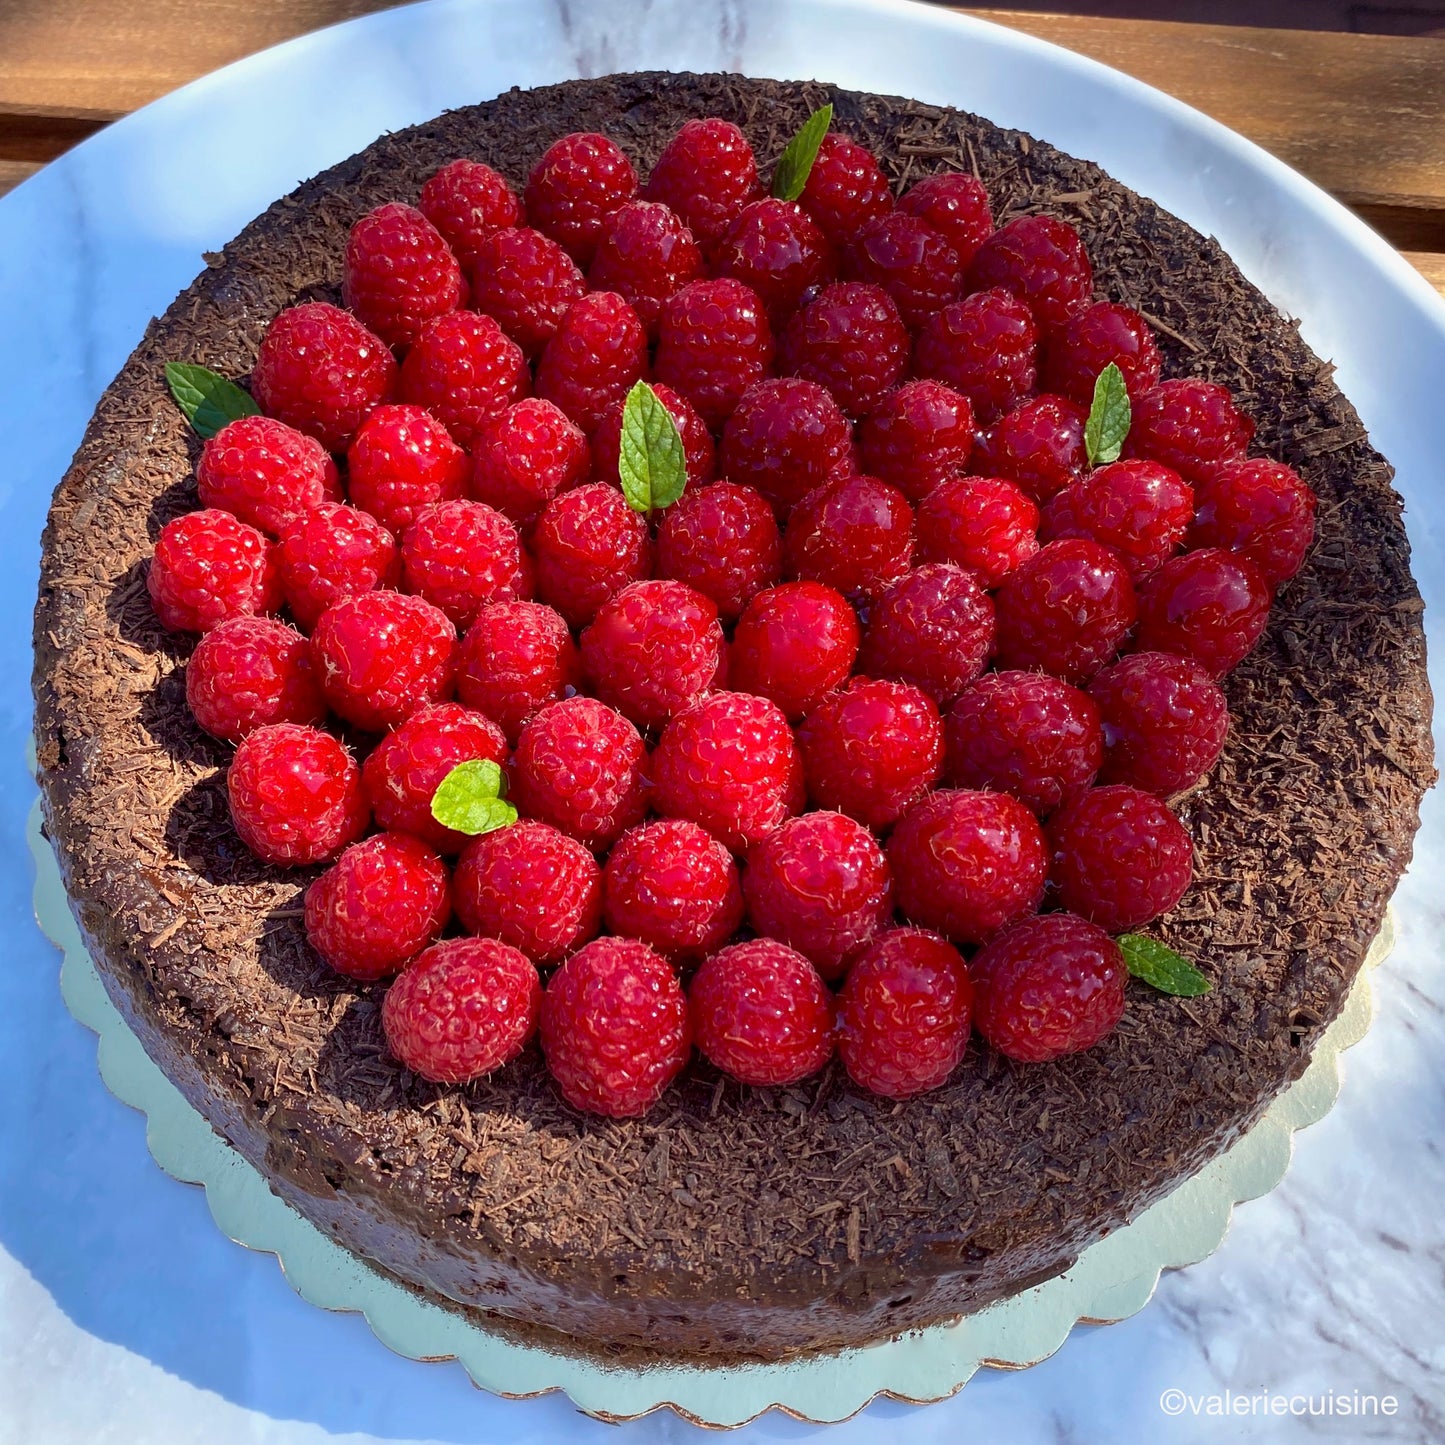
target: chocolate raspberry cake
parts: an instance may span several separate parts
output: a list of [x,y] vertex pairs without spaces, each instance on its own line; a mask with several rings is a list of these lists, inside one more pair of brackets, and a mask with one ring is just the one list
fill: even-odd
[[[1322,362],[1214,243],[1083,161],[971,115],[905,100],[723,75],[631,74],[513,93],[387,137],[274,204],[157,319],[104,397],[49,514],[35,627],[37,744],[46,826],[104,984],[153,1059],[286,1202],[377,1269],[498,1329],[612,1358],[766,1359],[877,1340],[974,1310],[1053,1276],[1234,1142],[1303,1068],[1349,990],[1405,865],[1433,769],[1422,613],[1392,474]],[[222,417],[172,400],[167,363],[208,368]]]

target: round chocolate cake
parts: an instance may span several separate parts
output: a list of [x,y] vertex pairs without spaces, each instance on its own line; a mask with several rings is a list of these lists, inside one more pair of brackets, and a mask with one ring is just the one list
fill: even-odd
[[[1341,1007],[1410,853],[1420,797],[1433,778],[1422,612],[1391,472],[1322,362],[1215,244],[1087,163],[968,114],[912,101],[723,75],[632,74],[513,93],[386,137],[271,206],[158,319],[104,397],[49,513],[35,626],[37,743],[45,815],[77,917],[108,990],[154,1059],[200,1111],[298,1211],[381,1271],[495,1324],[594,1352],[766,1358],[874,1340],[974,1310],[1054,1275],[1228,1146],[1305,1067],[1313,1045]],[[766,165],[822,102],[833,102],[836,127],[872,148],[897,187],[936,169],[970,170],[987,185],[997,219],[1043,210],[1072,222],[1084,238],[1101,294],[1140,310],[1157,331],[1167,374],[1222,381],[1257,424],[1256,450],[1295,467],[1318,495],[1317,540],[1305,569],[1281,590],[1262,643],[1225,681],[1233,727],[1220,765],[1178,808],[1197,850],[1194,887],[1154,931],[1207,974],[1213,991],[1186,1001],[1131,983],[1125,1019],[1098,1047],[1051,1064],[1019,1065],[976,1043],[944,1087],[900,1103],[858,1091],[837,1065],[790,1089],[744,1088],[696,1057],[651,1113],[628,1121],[585,1116],[561,1100],[534,1045],[508,1068],[460,1088],[428,1084],[387,1057],[378,986],[352,983],[323,965],[305,941],[300,900],[314,872],[269,869],[241,846],[227,810],[227,748],[201,732],[184,703],[185,640],[159,626],[147,595],[146,568],[160,526],[194,506],[198,442],[166,391],[162,365],[179,359],[245,379],[268,321],[298,299],[338,301],[348,227],[372,206],[415,199],[426,177],[455,156],[483,159],[520,187],[546,146],[568,131],[604,131],[644,172],[688,117],[733,119]]]

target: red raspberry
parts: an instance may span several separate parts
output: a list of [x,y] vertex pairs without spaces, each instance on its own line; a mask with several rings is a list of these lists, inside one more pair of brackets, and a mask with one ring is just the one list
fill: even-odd
[[656,1103],[687,1062],[692,1043],[686,999],[671,967],[647,946],[634,940],[608,937],[594,940],[567,959],[552,977],[542,1000],[541,1041],[545,1059],[564,1099],[575,1108],[618,1118],[641,1115]]
[[859,654],[858,669],[866,675],[914,683],[941,705],[947,705],[982,669],[994,642],[994,605],[972,573],[948,564],[932,563],[920,566],[887,589],[872,611]]
[[[691,402],[663,383],[652,383],[652,389],[677,426],[683,444],[687,489],[692,490],[704,487],[713,480],[715,462],[715,445],[711,434]],[[620,484],[620,457],[622,422],[626,399],[623,395],[609,405],[591,438],[592,478],[616,486]]]
[[1144,586],[1140,594],[1136,650],[1166,652],[1195,659],[1215,678],[1224,676],[1254,649],[1267,624],[1271,603],[1270,587],[1253,563],[1244,555],[1213,548],[1189,552],[1166,563]]
[[1039,509],[1015,484],[999,477],[959,476],[941,482],[920,505],[916,516],[917,556],[921,562],[947,562],[973,571],[985,587],[993,588],[1038,551]]
[[1182,824],[1159,798],[1131,786],[1120,784],[1093,788],[1049,819],[1050,877],[1063,906],[1115,934],[1142,926],[1175,907],[1191,883],[1193,843]]
[[961,265],[967,267],[982,244],[993,233],[994,225],[988,194],[981,182],[972,174],[945,172],[923,177],[912,185],[898,201],[898,210],[922,219],[942,235],[955,252]]
[[909,570],[913,549],[913,514],[903,493],[874,477],[856,474],[834,478],[805,496],[792,511],[783,541],[786,571],[799,578],[820,581],[854,599],[865,602],[876,597]]
[[685,583],[713,601],[724,624],[733,624],[754,595],[777,582],[781,572],[781,537],[771,508],[756,490],[721,481],[700,491],[689,490],[665,512],[657,534],[657,567],[660,574]]
[[513,800],[520,812],[544,820],[597,850],[608,847],[623,831],[640,821],[646,809],[645,782],[646,747],[635,727],[620,714],[595,698],[576,696],[550,704],[538,711],[523,727],[512,763]]
[[851,428],[829,391],[814,382],[792,378],[761,380],[745,392],[723,430],[720,463],[722,474],[735,483],[753,487],[770,502],[779,517],[784,520],[803,495],[833,477],[851,470]]
[[760,193],[756,164],[751,148],[739,128],[726,120],[712,118],[688,120],[670,141],[654,165],[644,192],[647,199],[667,205],[682,218],[700,245],[710,250],[720,241],[728,227]]
[[466,455],[441,422],[420,406],[390,405],[377,408],[361,427],[348,450],[348,492],[352,505],[373,516],[398,538],[426,505],[464,496],[469,468]]
[[597,133],[573,133],[560,138],[548,148],[529,175],[523,199],[531,225],[563,246],[583,268],[589,264],[609,218],[633,197],[639,185],[635,169],[625,153],[610,139]]
[[860,637],[856,614],[843,596],[823,583],[798,580],[762,590],[749,602],[736,626],[729,661],[729,681],[733,689],[769,698],[793,721],[807,713],[847,677],[856,658]]
[[850,1078],[858,1086],[886,1097],[902,1100],[944,1084],[967,1050],[974,990],[962,957],[945,940],[920,929],[900,928],[880,935],[859,955],[838,997],[838,1053]]
[[277,569],[285,599],[300,627],[310,630],[329,607],[342,599],[384,587],[395,587],[400,579],[400,552],[390,532],[370,514],[340,503],[322,503],[293,521],[282,532],[276,550]]
[[611,933],[638,939],[674,962],[692,962],[724,944],[743,922],[743,899],[737,866],[726,848],[698,825],[683,819],[662,819],[625,833],[613,848],[603,871],[604,918]]
[[553,403],[539,398],[526,398],[484,424],[473,451],[470,495],[520,525],[530,519],[554,496],[584,482],[592,465],[586,437]]
[[462,1084],[492,1072],[518,1056],[536,1029],[541,1003],[541,988],[535,967],[523,954],[494,939],[458,939],[436,944],[417,959],[387,991],[382,1006],[382,1023],[390,1052],[410,1071],[437,1084]]
[[809,796],[820,808],[840,810],[876,830],[891,826],[909,804],[939,779],[944,755],[943,729],[935,703],[926,693],[910,684],[856,677],[845,688],[828,696],[810,713],[797,732]]
[[205,632],[230,618],[274,611],[282,603],[273,547],[259,530],[242,522],[227,511],[206,508],[174,518],[161,529],[147,575],[147,585],[155,615],[170,630]]
[[832,245],[842,248],[854,239],[868,222],[891,211],[894,204],[889,184],[872,152],[851,138],[831,131],[823,138],[799,201]]
[[973,461],[980,471],[1012,480],[1036,503],[1043,503],[1083,474],[1087,461],[1083,436],[1087,413],[1064,398],[1044,394],[1025,401],[997,421],[994,426],[980,437]]
[[536,567],[537,590],[542,598],[559,612],[569,625],[580,628],[589,623],[603,604],[631,582],[648,577],[652,569],[652,543],[645,519],[627,505],[618,487],[595,482],[560,495],[546,505],[532,533],[531,548]]
[[1008,792],[1038,816],[1045,816],[1092,785],[1105,751],[1099,711],[1089,695],[1047,674],[1005,671],[985,674],[963,691],[952,706],[946,724],[947,752],[946,775],[951,786]]
[[1172,468],[1190,482],[1203,481],[1217,464],[1242,458],[1255,431],[1254,421],[1236,409],[1229,392],[1224,386],[1194,378],[1167,379],[1134,401],[1130,429],[1125,445],[1126,455],[1151,459]]
[[1119,947],[1102,929],[1070,913],[1052,913],[1022,920],[999,933],[975,955],[969,967],[975,987],[974,1025],[983,1038],[1005,1056],[1026,1063],[1043,1063],[1090,1048],[1113,1030],[1124,1013],[1127,970]]
[[424,509],[404,534],[402,545],[404,586],[442,610],[460,629],[468,626],[484,606],[516,599],[523,588],[521,543],[515,525],[494,509],[478,502],[459,500],[435,504]]
[[517,227],[493,232],[479,243],[471,270],[472,304],[477,310],[492,316],[530,360],[539,356],[573,303],[586,293],[586,282],[576,263],[559,244],[535,229]]
[[996,652],[998,665],[1007,669],[1041,670],[1076,684],[1084,683],[1116,654],[1138,615],[1136,597],[1125,564],[1111,551],[1090,539],[1072,538],[1047,544],[1003,581],[995,595],[997,614]]
[[226,779],[232,821],[243,843],[264,862],[277,865],[307,866],[333,857],[365,832],[369,819],[358,765],[337,738],[316,728],[284,723],[258,728],[238,745]]
[[345,252],[343,298],[348,308],[390,347],[407,347],[415,342],[425,322],[455,310],[463,303],[466,286],[460,265],[442,235],[419,209],[394,201],[370,211],[352,225]]
[[844,412],[855,418],[868,415],[903,377],[909,364],[910,336],[892,299],[879,287],[861,282],[843,282],[828,286],[792,316],[783,334],[779,370],[826,386]]
[[1087,408],[1091,406],[1097,377],[1111,362],[1121,370],[1130,400],[1135,400],[1159,383],[1163,362],[1151,328],[1138,312],[1111,302],[1097,302],[1073,317],[1045,348],[1042,381],[1048,391],[1058,393]]
[[845,253],[845,265],[852,278],[877,285],[889,293],[906,325],[915,329],[938,310],[961,296],[964,271],[956,253],[943,236],[924,220],[900,210],[873,218],[861,229]]
[[205,442],[196,471],[201,506],[229,511],[246,523],[274,536],[289,522],[324,501],[340,501],[342,494],[336,463],[318,441],[280,422],[260,415],[233,420]]
[[970,266],[966,288],[974,292],[1001,287],[1026,303],[1043,333],[1057,332],[1089,305],[1093,284],[1092,266],[1077,231],[1067,223],[1047,215],[1025,215],[1004,224],[979,247]]
[[835,279],[836,266],[832,250],[814,223],[797,204],[768,197],[748,205],[732,223],[717,248],[713,263],[714,275],[734,278],[755,291],[775,325],[782,324],[809,293]]
[[533,601],[513,601],[483,608],[463,638],[457,656],[457,695],[464,704],[484,712],[502,727],[509,741],[514,744],[523,724],[540,708],[575,690],[580,681],[580,657],[563,618],[551,608]]
[[342,717],[364,731],[383,731],[398,726],[420,707],[448,697],[453,684],[456,631],[447,616],[423,598],[391,592],[372,591],[338,601],[321,616],[311,636],[312,660],[329,706]]
[[1302,568],[1314,536],[1315,494],[1291,467],[1266,459],[1249,459],[1224,463],[1197,484],[1195,492],[1197,510],[1188,540],[1190,547],[1222,547],[1247,557],[1275,590]]
[[641,200],[628,202],[609,219],[587,273],[590,289],[617,292],[632,305],[650,336],[655,337],[665,302],[684,286],[703,275],[703,256],[690,231],[676,214],[665,205]]
[[278,621],[255,617],[236,617],[221,623],[201,638],[185,670],[186,700],[198,724],[213,736],[235,744],[259,727],[280,723],[318,725],[325,720],[326,708],[313,672],[306,638]]
[[456,913],[469,933],[495,938],[519,950],[538,965],[552,964],[596,936],[600,925],[602,901],[602,873],[590,850],[582,843],[546,823],[521,818],[513,824],[481,835],[465,844],[452,880]]
[[520,204],[505,179],[488,165],[469,159],[456,159],[440,167],[422,187],[418,204],[421,211],[443,236],[463,267],[470,267],[484,238],[495,231],[520,226],[522,214]]
[[959,943],[979,943],[1009,922],[1037,910],[1049,868],[1044,836],[1036,819],[1018,800],[1004,793],[957,790],[932,792],[910,808],[897,822],[886,848],[900,909],[908,918]]
[[975,442],[972,410],[967,398],[938,382],[918,379],[888,394],[861,424],[858,431],[862,468],[900,490],[912,502],[922,502],[941,482],[962,472]]
[[609,291],[585,294],[571,305],[543,352],[536,373],[536,394],[554,402],[587,434],[595,430],[611,404],[624,397],[631,387],[647,370],[647,338],[636,312],[623,298]]
[[1037,376],[1038,339],[1035,324],[1027,306],[1005,290],[996,289],[975,293],[930,316],[917,336],[913,364],[916,375],[940,380],[968,397],[978,423],[986,426],[1018,405],[1033,390]]
[[1135,585],[1142,583],[1179,549],[1194,512],[1193,491],[1177,473],[1157,463],[1134,459],[1097,468],[1056,495],[1043,512],[1041,535],[1047,542],[1070,537],[1086,537],[1110,549],[1121,559]]
[[400,392],[403,400],[429,410],[447,429],[460,447],[472,449],[484,424],[529,393],[529,376],[525,359],[519,347],[502,330],[493,318],[470,311],[458,311],[429,322],[408,354],[401,369]]
[[440,858],[419,840],[405,833],[383,832],[347,848],[335,863],[306,889],[304,912],[307,941],[331,968],[354,979],[369,983],[394,974],[436,939],[451,916],[448,873]]
[[804,800],[801,767],[792,734],[782,711],[766,698],[731,692],[714,692],[699,698],[670,721],[652,756],[653,807],[660,815],[690,819],[707,829],[738,854],[801,808]]
[[710,428],[721,428],[749,386],[767,375],[773,362],[774,342],[765,311],[757,295],[739,281],[721,278],[690,283],[668,300],[662,312],[655,363],[657,378],[687,398]]
[[801,954],[771,939],[761,938],[738,943],[708,958],[694,975],[689,992],[689,1011],[698,1048],[714,1065],[746,1085],[779,1087],[795,1083],[821,1069],[832,1053],[834,1020],[833,998],[812,965]]
[[826,980],[841,978],[853,953],[892,918],[892,880],[881,848],[866,827],[840,812],[814,811],[787,821],[751,848],[744,883],[749,921],[757,933],[774,938],[806,955]]

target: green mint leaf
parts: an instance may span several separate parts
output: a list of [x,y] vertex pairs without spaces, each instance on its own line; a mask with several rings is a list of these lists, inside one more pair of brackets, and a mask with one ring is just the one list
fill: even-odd
[[448,773],[436,790],[431,803],[432,817],[443,826],[472,837],[512,825],[518,816],[514,806],[505,801],[506,783],[501,767],[492,760],[471,760],[459,764]]
[[1097,375],[1091,406],[1084,433],[1087,457],[1091,465],[1107,464],[1118,460],[1131,423],[1131,408],[1123,376],[1117,365],[1111,362]]
[[774,170],[771,191],[773,197],[787,201],[796,201],[804,189],[822,141],[829,129],[833,115],[833,105],[830,102],[811,114],[785,149]]
[[171,362],[165,365],[164,373],[172,394],[196,433],[204,439],[208,439],[230,422],[245,416],[258,414],[260,409],[249,394],[230,380],[201,365]]
[[1158,940],[1140,934],[1124,934],[1116,940],[1123,954],[1129,973],[1167,994],[1184,997],[1198,996],[1210,991],[1212,986],[1207,978],[1188,960]]
[[619,477],[625,499],[634,510],[645,513],[674,504],[683,493],[686,483],[685,452],[676,422],[650,385],[640,380],[630,390],[625,401],[620,442]]

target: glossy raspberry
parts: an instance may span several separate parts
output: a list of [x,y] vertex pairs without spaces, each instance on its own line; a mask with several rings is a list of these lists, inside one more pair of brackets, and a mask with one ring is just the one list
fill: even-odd
[[342,599],[384,587],[394,587],[400,580],[400,551],[391,533],[369,513],[342,503],[323,503],[290,523],[282,532],[276,548],[277,569],[285,599],[300,627],[310,630],[329,607]]
[[743,884],[749,921],[758,934],[774,938],[806,955],[826,980],[842,977],[851,954],[892,918],[892,880],[881,847],[866,827],[840,812],[814,811],[788,820],[752,847]]
[[147,574],[147,586],[155,615],[170,630],[205,632],[230,618],[272,612],[281,604],[281,594],[272,544],[255,528],[218,509],[202,509],[170,520],[161,530]]
[[[683,443],[687,489],[692,490],[704,487],[713,480],[715,464],[715,444],[706,424],[691,403],[664,383],[652,383],[652,389],[676,424]],[[624,395],[609,405],[591,438],[592,478],[616,486],[621,485],[619,472],[622,422],[626,399]]]
[[688,399],[711,429],[721,428],[746,390],[770,372],[775,346],[766,313],[757,295],[741,282],[728,278],[692,282],[669,299],[662,311],[655,364],[657,378]]
[[519,226],[522,216],[520,204],[505,179],[489,166],[475,160],[456,159],[440,167],[422,187],[417,206],[442,235],[463,267],[471,267],[483,239],[497,230]]
[[352,225],[345,250],[343,296],[346,306],[390,347],[407,347],[414,343],[426,322],[461,306],[466,289],[461,267],[438,228],[417,208],[392,201],[369,212]]
[[735,944],[708,958],[696,973],[689,988],[689,1007],[694,1035],[700,1051],[717,1067],[743,1083],[763,1087],[793,1084],[822,1068],[833,1051],[834,1007],[832,997],[814,967],[801,954],[772,939],[760,938]]
[[730,226],[714,253],[713,274],[731,277],[750,287],[760,298],[774,325],[782,324],[809,293],[835,279],[836,267],[833,251],[812,220],[797,204],[772,197],[750,203]]
[[1025,304],[1003,289],[980,291],[930,316],[916,338],[913,362],[914,374],[943,382],[968,398],[977,421],[986,426],[1014,408],[1033,390],[1037,376],[1038,338],[1034,320]]
[[964,270],[953,247],[926,220],[899,210],[872,219],[860,230],[845,252],[845,267],[850,277],[882,287],[890,295],[906,325],[915,329],[938,310],[961,296]]
[[646,808],[645,783],[646,748],[636,728],[619,713],[593,697],[575,696],[550,704],[540,710],[523,726],[513,761],[512,800],[521,813],[549,823],[595,849],[608,847],[623,831],[640,821]]
[[987,673],[969,686],[955,701],[946,720],[946,776],[951,786],[1009,793],[1042,818],[1090,787],[1101,764],[1105,744],[1098,709],[1088,694],[1044,673],[1004,671]]
[[400,393],[403,400],[427,409],[445,426],[459,446],[469,449],[475,445],[483,425],[529,392],[529,377],[523,353],[492,318],[472,311],[458,311],[429,323],[406,357],[401,370]]
[[980,246],[993,233],[994,225],[987,190],[974,175],[957,172],[943,172],[926,176],[915,182],[898,201],[898,209],[907,214],[921,218],[941,234],[955,252],[961,265],[967,267]]
[[483,608],[464,636],[457,654],[456,696],[466,705],[484,712],[502,728],[513,744],[526,720],[548,703],[557,701],[580,684],[580,658],[564,619],[552,608],[534,601],[514,601]]
[[865,601],[875,598],[909,570],[913,551],[913,512],[901,492],[876,478],[854,474],[835,478],[805,496],[791,512],[784,538],[784,565],[789,575],[821,582],[854,599]]
[[685,285],[703,275],[703,256],[689,229],[671,209],[656,202],[631,200],[609,219],[586,276],[591,289],[617,292],[632,305],[650,336],[655,337],[665,302]]
[[854,418],[866,416],[904,376],[909,363],[910,337],[893,301],[882,288],[862,282],[841,282],[827,287],[792,316],[782,336],[779,371],[818,383],[830,391],[843,411]]
[[390,405],[377,408],[361,427],[348,450],[348,494],[352,505],[373,516],[398,538],[427,504],[459,498],[465,494],[469,468],[466,455],[439,419],[416,405]]
[[243,843],[265,863],[306,867],[333,857],[365,832],[369,819],[358,765],[337,738],[316,728],[284,723],[256,729],[238,746],[226,779],[232,821]]
[[1133,458],[1097,468],[1056,495],[1044,509],[1040,534],[1047,542],[1069,537],[1087,537],[1116,553],[1136,585],[1143,582],[1180,548],[1195,510],[1192,488],[1174,471],[1157,463]]
[[1188,552],[1166,563],[1140,590],[1137,650],[1165,652],[1196,659],[1212,677],[1223,677],[1254,649],[1267,624],[1271,602],[1270,587],[1254,564],[1241,554],[1214,548]]
[[985,241],[973,257],[966,283],[971,292],[1001,287],[1025,301],[1043,334],[1058,331],[1089,305],[1094,280],[1090,261],[1077,231],[1067,223],[1047,215],[1024,215],[1004,224]]
[[623,298],[612,292],[595,292],[581,297],[569,308],[543,352],[536,371],[536,394],[553,402],[590,436],[612,404],[622,398],[647,369],[647,338],[636,312]]
[[538,965],[553,963],[596,936],[600,925],[602,901],[601,871],[590,850],[581,842],[546,823],[524,818],[470,840],[461,853],[453,878],[454,905],[462,925],[472,934],[495,938],[521,951]]
[[891,211],[894,203],[890,187],[874,155],[865,146],[837,132],[829,132],[823,139],[799,201],[829,241],[840,248],[852,241],[868,222]]
[[274,537],[288,522],[324,501],[340,501],[342,492],[335,462],[318,441],[280,422],[263,416],[247,416],[229,423],[205,442],[196,471],[201,506],[229,511],[245,522]]
[[474,446],[469,495],[518,524],[528,521],[553,497],[578,485],[586,479],[592,463],[585,434],[551,402],[538,398],[525,398],[484,424]]
[[776,378],[759,381],[744,393],[723,431],[720,459],[720,473],[734,483],[752,487],[770,502],[780,519],[785,519],[802,496],[833,477],[851,470],[851,427],[829,391],[815,382],[794,378]]
[[665,204],[681,217],[700,245],[709,250],[719,242],[727,228],[760,193],[756,163],[749,144],[737,126],[725,120],[712,118],[688,120],[663,150],[652,170],[643,194],[648,200]]
[[545,506],[530,538],[539,595],[573,627],[583,627],[592,620],[601,605],[630,583],[651,575],[653,551],[646,520],[628,506],[618,487],[594,482],[558,496]]
[[423,598],[377,590],[346,598],[330,607],[318,621],[311,637],[312,658],[327,702],[336,713],[363,730],[380,732],[397,726],[420,707],[444,699],[452,692],[456,630],[444,613]]
[[1133,402],[1130,430],[1125,445],[1126,455],[1151,459],[1175,470],[1192,483],[1203,480],[1217,464],[1241,458],[1254,434],[1255,422],[1237,409],[1226,387],[1191,377],[1165,380]]
[[739,928],[743,918],[743,899],[737,866],[727,849],[700,826],[684,819],[661,819],[627,832],[613,847],[603,872],[604,919],[609,932],[640,940],[674,962],[692,962],[719,947]]
[[858,956],[838,997],[838,1053],[850,1078],[858,1086],[889,1098],[902,1100],[944,1084],[967,1050],[974,990],[962,957],[946,940],[920,929],[902,927],[880,935]]
[[493,232],[479,243],[471,269],[472,303],[475,309],[493,317],[530,360],[538,357],[559,326],[568,309],[588,290],[579,266],[558,243],[532,228],[517,227]]
[[438,607],[461,629],[467,628],[484,606],[515,600],[526,585],[519,573],[522,566],[521,544],[515,525],[499,512],[479,502],[456,500],[432,505],[421,512],[402,538],[403,586]]
[[582,267],[588,266],[609,218],[636,194],[638,182],[634,166],[617,144],[601,134],[578,132],[561,137],[549,147],[530,173],[524,193],[525,210],[531,225],[563,246]]
[[220,624],[201,639],[187,664],[185,676],[186,700],[198,724],[211,735],[234,744],[259,727],[280,723],[315,725],[322,723],[327,710],[312,670],[307,640],[293,629],[269,618],[235,617]]
[[689,490],[663,514],[656,540],[658,574],[681,581],[712,600],[724,625],[735,622],[753,595],[777,582],[781,573],[781,537],[770,505],[755,489],[720,481],[701,490]]
[[634,940],[608,937],[593,941],[567,959],[550,980],[542,1001],[540,1027],[543,1055],[564,1099],[575,1108],[616,1118],[639,1116],[656,1103],[687,1062],[692,1042],[686,999],[671,967],[647,946]]
[[978,470],[1014,481],[1035,502],[1041,504],[1082,475],[1088,463],[1083,436],[1087,412],[1066,399],[1045,393],[1024,401],[1002,417],[980,437],[972,463]]
[[997,934],[969,963],[975,990],[974,1026],[985,1040],[1005,1056],[1026,1063],[1045,1063],[1092,1047],[1114,1029],[1124,1012],[1127,972],[1120,948],[1103,930],[1074,914],[1057,912],[1022,920]]
[[438,937],[450,917],[448,870],[436,853],[416,838],[405,833],[383,832],[347,848],[333,865],[306,889],[304,912],[305,929],[308,942],[332,969],[366,983],[395,974]]
[[921,562],[946,562],[971,570],[985,587],[994,587],[1038,551],[1039,509],[1015,484],[1002,478],[982,476],[957,476],[941,482],[919,506],[916,517],[916,555]]
[[1041,380],[1047,391],[1063,395],[1086,409],[1091,406],[1097,377],[1110,364],[1116,365],[1122,373],[1130,400],[1137,399],[1160,382],[1162,359],[1150,326],[1138,312],[1111,302],[1096,302],[1074,316],[1046,346]]
[[782,710],[765,698],[733,692],[713,692],[702,697],[672,719],[664,731],[652,756],[653,808],[663,816],[687,818],[705,828],[739,854],[803,806],[802,769],[794,740]]
[[1050,879],[1063,906],[1114,934],[1143,926],[1175,907],[1191,883],[1193,843],[1180,821],[1158,797],[1131,786],[1120,784],[1093,788],[1049,820]]
[[856,677],[845,688],[829,695],[812,711],[796,732],[810,800],[821,808],[836,809],[879,831],[892,825],[904,809],[939,779],[944,755],[944,732],[936,704],[924,691],[910,684]]
[[450,939],[429,949],[389,987],[382,1004],[382,1023],[390,1052],[410,1071],[437,1084],[462,1084],[492,1072],[518,1056],[536,1029],[541,1003],[541,985],[535,968],[523,954],[494,939]]
[[993,645],[995,628],[994,605],[972,573],[949,564],[931,563],[920,566],[891,586],[872,609],[859,654],[858,669],[868,676],[914,683],[943,706],[981,671]]
[[729,682],[734,689],[771,699],[793,721],[808,713],[849,675],[861,641],[856,613],[840,593],[821,583],[806,580],[785,583],[759,592],[748,604],[736,625],[729,661]]
[[921,502],[943,481],[963,471],[974,444],[973,414],[968,399],[940,382],[917,379],[889,393],[857,429],[862,469],[899,489],[911,502]]
[[1000,668],[1045,671],[1072,683],[1083,684],[1115,655],[1135,621],[1138,605],[1126,566],[1117,555],[1093,540],[1073,538],[1049,543],[1005,579],[994,596],[997,613],[996,657]]
[[1188,540],[1191,547],[1221,547],[1248,557],[1274,589],[1300,572],[1313,540],[1317,498],[1300,476],[1287,465],[1267,459],[1247,459],[1222,464],[1195,486],[1196,515]]

